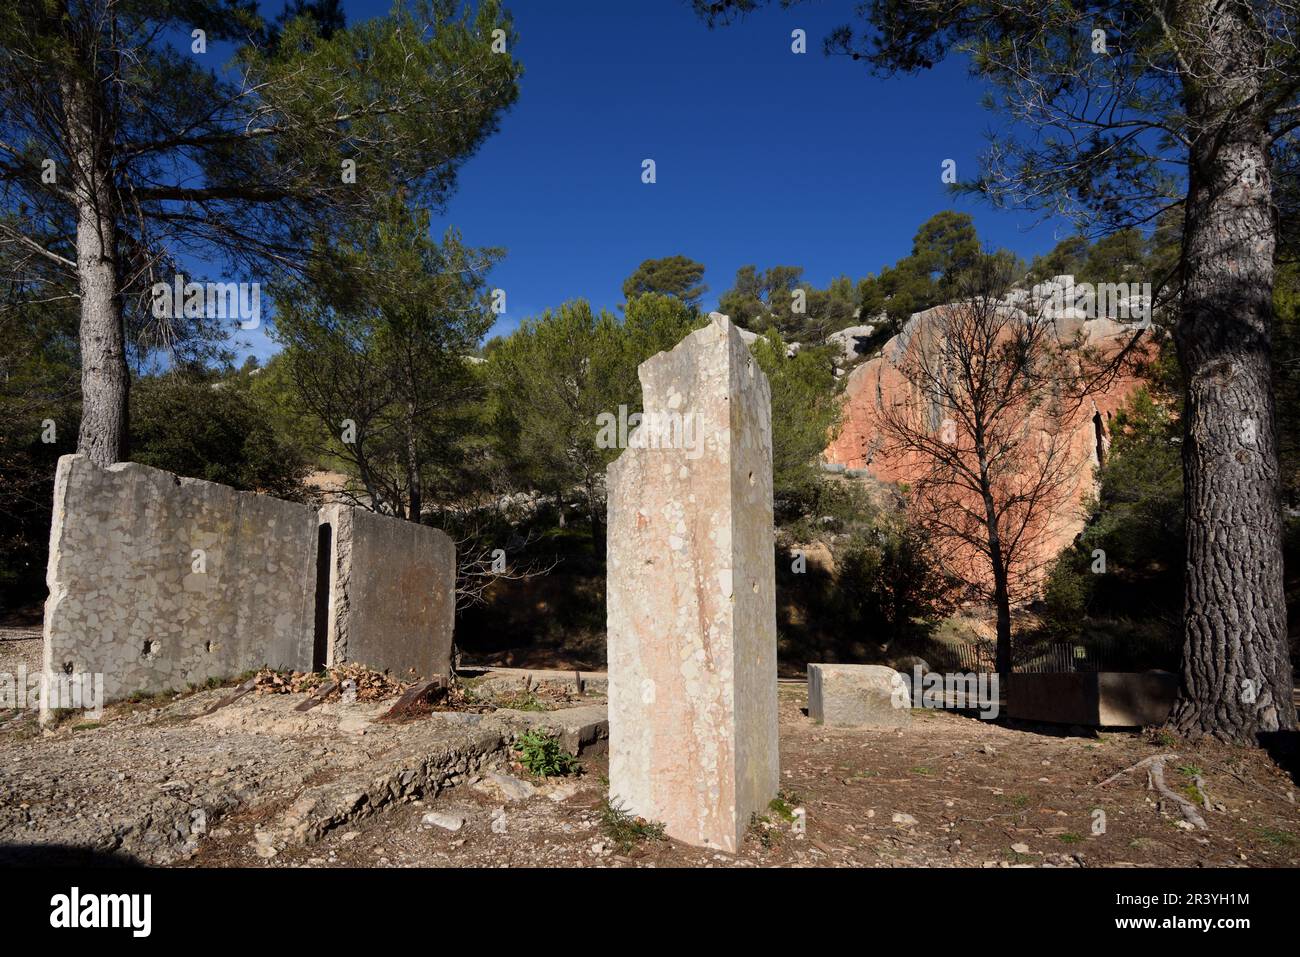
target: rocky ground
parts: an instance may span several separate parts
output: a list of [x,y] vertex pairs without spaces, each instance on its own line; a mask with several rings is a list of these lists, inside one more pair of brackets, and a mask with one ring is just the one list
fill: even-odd
[[33,627],[0,627],[0,673],[17,674],[20,666],[24,666],[29,672],[40,670],[42,651],[41,630],[39,624]]
[[[910,728],[895,732],[825,729],[808,722],[802,683],[781,682],[782,795],[733,855],[695,849],[655,836],[648,823],[613,819],[604,803],[603,700],[597,680],[587,680],[584,690],[509,674],[470,681],[478,712],[446,712],[395,725],[376,720],[391,702],[332,702],[298,713],[304,694],[249,695],[205,715],[231,688],[116,706],[98,724],[70,719],[43,733],[29,714],[0,713],[0,856],[10,861],[95,860],[75,849],[94,849],[108,857],[182,866],[741,866],[1111,866],[1300,866],[1300,812],[1292,779],[1266,752],[1177,741],[1158,733],[1073,734],[983,721],[946,712],[916,711]],[[542,780],[525,772],[511,742],[537,724],[551,729],[572,749],[582,748],[577,774]],[[1166,783],[1198,804],[1207,828],[1200,830],[1149,786],[1142,767],[1102,783],[1147,757],[1167,754]]]

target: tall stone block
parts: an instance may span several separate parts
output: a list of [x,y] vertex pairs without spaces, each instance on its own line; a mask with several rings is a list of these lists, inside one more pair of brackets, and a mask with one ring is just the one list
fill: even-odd
[[450,536],[438,529],[344,505],[331,505],[321,509],[321,523],[329,529],[320,539],[329,546],[329,590],[326,661],[331,664],[358,662],[404,679],[450,675],[455,607],[456,551]]
[[714,313],[708,326],[640,365],[645,414],[622,455],[608,468],[607,601],[611,798],[636,815],[665,823],[668,835],[694,845],[735,851],[754,812],[764,812],[779,787],[770,388],[730,319]]
[[83,455],[61,457],[55,479],[44,632],[44,668],[48,674],[102,674],[105,702],[137,692],[158,692],[233,676],[264,666],[305,670],[311,666],[317,518],[313,508],[127,462],[103,469]]

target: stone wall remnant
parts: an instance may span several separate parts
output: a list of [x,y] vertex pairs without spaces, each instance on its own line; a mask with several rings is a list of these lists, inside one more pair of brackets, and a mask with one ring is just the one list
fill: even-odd
[[329,665],[359,662],[375,670],[387,670],[403,680],[451,675],[455,608],[456,550],[451,538],[439,529],[345,505],[330,505],[321,509],[321,522],[329,527],[329,534],[321,539],[329,543],[329,602],[325,659]]
[[1139,727],[1163,724],[1171,712],[1178,690],[1178,676],[1162,671],[1141,672],[1093,672],[1015,673],[1008,676],[1007,701],[1008,716],[1020,720],[1078,725],[1086,727]]
[[[443,531],[342,504],[321,509],[176,475],[132,462],[100,468],[83,455],[61,457],[56,473],[44,632],[44,670],[47,687],[80,676],[102,676],[102,705],[135,694],[181,690],[213,679],[226,680],[262,667],[301,671],[355,661],[405,681],[451,674],[456,572],[455,546]],[[43,716],[58,705],[42,699]]]
[[80,454],[60,458],[55,480],[44,631],[44,669],[47,675],[103,674],[104,702],[134,694],[177,690],[212,679],[225,679],[262,666],[306,671],[312,664],[317,516],[312,507],[172,474],[135,463],[119,463],[104,469]]
[[708,326],[692,333],[674,348],[643,362],[639,371],[648,423],[689,416],[694,424],[673,434],[695,437],[693,449],[629,437],[629,448],[608,468],[607,593],[611,800],[631,813],[665,824],[667,834],[690,844],[735,851],[754,812],[763,813],[779,788],[770,388],[736,328],[727,317],[714,313]]

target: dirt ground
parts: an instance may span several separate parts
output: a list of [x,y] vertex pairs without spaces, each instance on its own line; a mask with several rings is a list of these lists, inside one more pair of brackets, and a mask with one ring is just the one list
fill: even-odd
[[[599,823],[607,764],[603,755],[584,757],[575,794],[556,801],[540,795],[521,802],[506,802],[486,788],[460,787],[330,834],[315,844],[286,851],[266,866],[433,866],[460,867],[539,866],[760,867],[773,866],[1112,867],[1295,866],[1300,864],[1300,813],[1292,781],[1263,753],[1208,744],[1192,747],[1133,732],[1076,738],[1007,728],[945,712],[916,712],[911,729],[895,732],[832,730],[813,726],[803,713],[804,695],[801,685],[782,682],[780,697],[783,796],[789,807],[805,809],[804,837],[775,810],[751,829],[738,855],[704,851],[669,840],[647,839],[619,849]],[[1204,812],[1208,830],[1183,830],[1178,812],[1159,809],[1140,769],[1102,789],[1097,783],[1147,756],[1171,753],[1169,785],[1191,783],[1178,767],[1199,770],[1217,810]],[[218,866],[254,863],[240,843],[211,842],[189,864]],[[467,823],[457,831],[420,825],[424,813],[436,810],[465,816]],[[1093,834],[1096,808],[1105,811],[1105,833]]]
[[[438,787],[410,783],[406,767],[428,769],[431,754],[451,754],[444,739],[429,739],[419,722],[356,737],[358,721],[327,704],[316,710],[311,726],[286,723],[295,695],[277,696],[276,739],[255,727],[268,718],[230,713],[215,733],[211,718],[194,719],[213,690],[168,705],[110,715],[88,734],[69,722],[48,734],[33,733],[25,719],[0,714],[0,751],[9,752],[0,777],[0,845],[21,846],[28,831],[46,840],[86,841],[96,822],[162,794],[208,808],[206,822],[168,863],[189,867],[516,866],[764,867],[771,866],[1113,867],[1300,866],[1300,813],[1293,779],[1265,751],[1177,741],[1159,732],[1089,733],[988,722],[949,712],[915,710],[910,728],[897,731],[826,729],[806,718],[804,684],[785,680],[779,688],[782,797],[754,823],[737,855],[704,850],[611,827],[605,822],[606,758],[597,745],[579,756],[580,772],[563,778],[534,779],[503,749],[473,751],[466,736]],[[376,812],[326,825],[319,837],[268,845],[270,822],[285,820],[311,788],[340,791],[379,771],[405,784]],[[1168,785],[1196,800],[1208,827],[1198,830],[1154,791],[1140,768],[1103,787],[1100,782],[1148,757],[1165,753]],[[464,823],[455,831],[421,820],[430,812]],[[47,773],[56,780],[45,806],[34,782]],[[163,754],[157,773],[145,773],[146,755]],[[106,797],[107,789],[128,788],[134,780],[145,790]],[[599,711],[599,694],[571,703]],[[532,786],[527,796],[506,795],[522,782]],[[145,815],[150,821],[165,815],[163,805]],[[12,664],[16,648],[0,648]]]
[[17,674],[21,665],[30,673],[41,669],[42,648],[41,633],[39,625],[34,628],[22,628],[0,627],[0,673]]

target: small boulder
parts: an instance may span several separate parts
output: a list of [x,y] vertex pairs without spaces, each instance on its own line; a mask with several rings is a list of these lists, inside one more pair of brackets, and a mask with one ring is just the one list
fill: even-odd
[[424,814],[421,819],[421,824],[427,827],[438,827],[453,832],[460,830],[468,822],[465,814],[458,812],[448,812],[432,811]]

